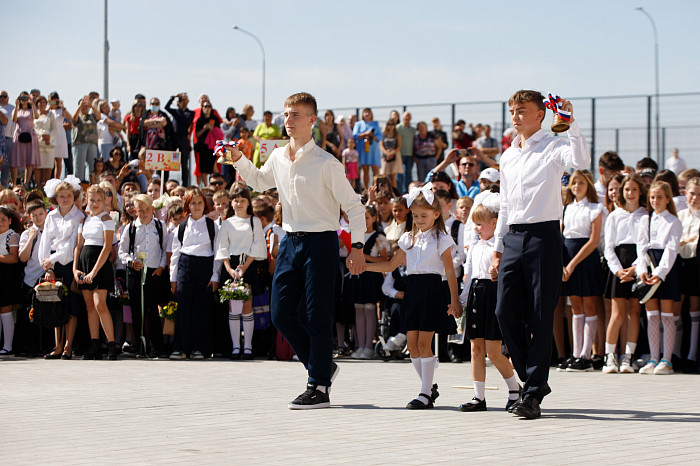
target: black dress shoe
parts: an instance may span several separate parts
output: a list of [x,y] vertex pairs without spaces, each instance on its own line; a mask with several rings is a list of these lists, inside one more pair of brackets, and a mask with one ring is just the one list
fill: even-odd
[[513,409],[513,414],[524,417],[528,419],[535,419],[541,417],[540,403],[535,397],[529,396],[516,405]]
[[431,389],[431,396],[430,398],[434,403],[439,396],[440,395],[437,389],[438,389],[438,384],[433,384],[432,388]]
[[419,399],[415,399],[409,402],[406,407],[408,409],[427,409],[434,408],[433,402],[430,396],[425,394],[421,393],[418,395],[428,399],[428,403],[426,404]]
[[242,360],[253,360],[254,358],[254,356],[252,352],[245,352],[245,350],[241,357]]
[[60,359],[62,355],[61,353],[55,354],[49,353],[43,356],[43,358],[47,360]]
[[522,387],[518,386],[518,390],[510,390],[508,395],[513,394],[517,394],[520,396],[517,398],[512,400],[508,399],[505,409],[508,412],[512,412],[512,409],[515,404],[519,401],[522,395]]
[[61,360],[71,360],[72,358],[72,354],[68,353],[64,353],[60,356]]
[[522,402],[522,397],[517,398],[519,399],[513,400],[508,400],[507,404],[506,405],[506,411],[510,413],[512,413],[515,408]]
[[464,403],[466,404],[461,404],[458,408],[459,411],[464,412],[469,412],[486,411],[487,409],[485,399],[481,400],[475,397],[471,400],[477,403],[472,402]]

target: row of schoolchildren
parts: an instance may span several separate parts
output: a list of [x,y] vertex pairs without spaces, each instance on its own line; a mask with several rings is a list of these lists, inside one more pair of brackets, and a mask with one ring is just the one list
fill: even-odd
[[[2,283],[0,303],[4,334],[3,354],[11,353],[14,333],[13,305],[30,303],[34,285],[41,280],[62,281],[69,290],[66,308],[70,317],[65,325],[55,329],[55,349],[44,356],[48,359],[71,359],[75,334],[79,315],[86,315],[91,341],[83,359],[103,358],[100,343],[100,323],[108,348],[107,354],[110,359],[117,358],[123,321],[121,305],[111,316],[108,306],[109,297],[115,290],[115,276],[128,292],[133,333],[129,338],[139,352],[151,356],[164,355],[165,348],[158,306],[168,302],[172,291],[178,304],[172,358],[178,360],[187,356],[197,359],[213,354],[213,323],[228,327],[232,339],[219,338],[217,351],[227,347],[233,358],[252,358],[253,319],[251,301],[229,313],[214,304],[214,291],[230,277],[242,278],[250,284],[254,295],[261,295],[269,284],[268,251],[274,250],[283,231],[278,227],[272,232],[274,209],[270,204],[262,203],[256,209],[258,216],[253,215],[250,194],[247,188],[234,189],[230,197],[227,191],[216,192],[211,200],[197,188],[188,188],[183,201],[154,213],[152,197],[142,194],[125,195],[120,225],[116,225],[117,212],[110,213],[114,191],[97,185],[88,188],[84,214],[79,181],[71,177],[67,181],[49,180],[45,191],[55,208],[48,213],[42,201],[27,203],[26,212],[34,225],[22,233],[18,212],[14,207],[3,206],[0,212],[0,266],[10,272]],[[245,334],[243,351],[240,346],[241,322]],[[24,317],[27,312],[19,312],[18,323]],[[209,211],[213,202],[217,213]]]
[[[600,170],[613,172],[594,185],[590,172],[581,169],[571,175],[564,194],[564,211],[562,225],[564,264],[562,294],[570,300],[573,313],[571,320],[572,355],[558,364],[558,369],[566,371],[593,371],[592,352],[599,327],[604,334],[604,373],[634,373],[640,327],[640,302],[633,290],[635,280],[650,285],[659,284],[656,293],[644,304],[649,357],[638,371],[643,374],[673,374],[673,359],[680,361],[681,335],[676,331],[680,328],[682,304],[687,297],[691,327],[685,370],[697,372],[697,348],[700,325],[700,268],[696,252],[700,227],[700,173],[690,171],[677,178],[671,171],[663,171],[647,182],[638,174],[614,174],[624,166],[616,153],[605,153],[599,162]],[[682,178],[684,191],[681,195],[678,178]],[[558,342],[560,356],[563,352],[561,338]]]

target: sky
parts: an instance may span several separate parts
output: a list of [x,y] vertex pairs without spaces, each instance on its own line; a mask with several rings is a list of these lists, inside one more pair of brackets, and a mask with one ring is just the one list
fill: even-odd
[[[159,97],[163,105],[170,95],[186,90],[193,101],[201,93],[207,93],[218,110],[252,104],[259,119],[262,98],[261,51],[254,39],[231,28],[235,24],[259,37],[266,51],[266,108],[278,112],[286,96],[302,90],[315,94],[321,108],[387,107],[407,105],[416,104],[506,100],[518,88],[552,91],[566,97],[654,94],[654,44],[651,22],[634,7],[642,6],[655,20],[659,33],[660,93],[699,91],[700,60],[695,21],[700,17],[700,2],[671,0],[662,3],[648,0],[527,1],[357,0],[352,2],[269,0],[265,2],[209,0],[113,0],[109,2],[110,98],[120,98],[127,108],[136,92]],[[82,95],[93,89],[103,94],[103,0],[0,0],[4,38],[15,38],[4,44],[5,66],[0,68],[0,87],[14,94],[37,87],[45,94],[56,89],[71,110]],[[646,122],[644,101],[609,114],[638,126]],[[679,108],[677,102],[661,110],[662,123],[677,123]],[[681,121],[700,124],[695,111],[683,108]],[[488,107],[486,119],[500,116],[500,107]],[[425,109],[446,118],[449,108]]]

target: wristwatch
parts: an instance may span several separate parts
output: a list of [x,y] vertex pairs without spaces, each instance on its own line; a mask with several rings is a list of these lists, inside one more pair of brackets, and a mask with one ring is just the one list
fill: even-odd
[[361,251],[364,247],[364,243],[360,242],[356,242],[351,244],[351,248],[356,249],[360,249]]

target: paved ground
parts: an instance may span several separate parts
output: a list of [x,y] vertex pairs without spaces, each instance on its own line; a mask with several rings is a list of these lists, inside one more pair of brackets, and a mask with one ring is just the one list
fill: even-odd
[[441,393],[435,410],[415,412],[403,408],[419,391],[419,382],[409,362],[341,361],[341,372],[333,389],[331,409],[312,411],[288,411],[286,403],[304,390],[305,377],[301,363],[265,361],[52,361],[46,360],[0,360],[0,408],[4,432],[0,438],[0,464],[336,464],[529,463],[552,464],[589,463],[700,463],[698,436],[700,429],[699,376],[681,375],[663,376],[551,373],[552,394],[545,400],[542,418],[531,422],[503,412],[506,396],[505,386],[493,367],[488,369],[487,386],[499,389],[487,391],[488,412],[464,414],[454,408],[472,397],[472,391],[453,387],[470,385],[469,364],[442,364],[435,374]]

